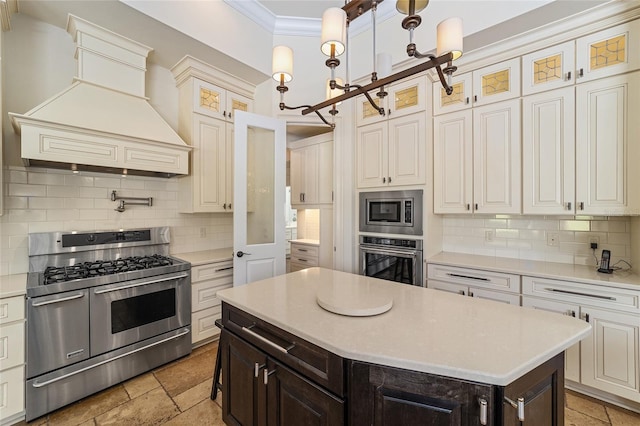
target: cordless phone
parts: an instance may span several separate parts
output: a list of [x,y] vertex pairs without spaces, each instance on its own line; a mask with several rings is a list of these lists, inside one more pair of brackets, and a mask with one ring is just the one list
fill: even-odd
[[610,258],[611,254],[609,250],[604,250],[603,249],[600,263],[600,267],[598,268],[598,272],[607,273],[612,273],[613,271],[610,267]]

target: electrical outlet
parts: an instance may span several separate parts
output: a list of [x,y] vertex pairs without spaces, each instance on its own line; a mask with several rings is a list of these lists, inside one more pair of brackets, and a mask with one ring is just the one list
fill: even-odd
[[206,227],[201,227],[200,230],[200,238],[206,238]]
[[547,233],[547,245],[550,246],[558,246],[559,244],[559,234],[554,232],[549,232],[551,233]]
[[492,230],[486,230],[485,233],[485,241],[487,241],[489,242],[494,240],[494,231]]
[[591,249],[598,249],[599,239],[599,237],[595,236],[593,236],[589,238],[590,246]]

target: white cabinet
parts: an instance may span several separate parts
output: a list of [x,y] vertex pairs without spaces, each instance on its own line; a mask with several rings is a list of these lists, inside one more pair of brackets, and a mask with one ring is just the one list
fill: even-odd
[[313,205],[333,204],[333,147],[332,134],[326,134],[289,144],[292,148],[290,152],[290,162],[291,204],[293,208],[308,208]]
[[523,97],[523,182],[522,193],[524,214],[573,214],[575,210],[575,188],[576,184],[575,171],[575,98],[573,87],[567,87]]
[[429,288],[456,293],[461,295],[496,301],[520,306],[520,276],[511,274],[499,273],[473,269],[444,265],[432,264],[428,264],[427,269],[427,288]]
[[566,378],[587,386],[640,403],[640,348],[637,344],[640,340],[640,295],[637,291],[558,280],[529,277],[523,277],[523,306],[531,306],[575,316],[592,324],[592,334],[580,342],[579,363],[579,377],[576,368],[576,356],[573,348],[567,354],[567,362],[571,367]]
[[439,81],[433,82],[433,99],[434,115],[439,115],[473,107],[520,97],[520,57],[509,60],[478,69],[471,72],[452,76],[451,86],[454,93],[447,95]]
[[357,152],[357,178],[358,188],[364,188],[424,184],[426,172],[426,149],[425,130],[426,120],[424,112],[419,112],[414,114],[367,125],[357,128],[356,148]]
[[0,299],[0,423],[12,423],[23,418],[25,409],[24,392],[25,377],[24,373],[25,355],[24,351],[25,345],[25,299],[21,296]]
[[251,111],[253,107],[252,98],[255,87],[190,56],[186,56],[172,68],[179,92],[178,134],[192,147],[190,167],[190,175],[179,178],[180,190],[180,211],[184,213],[231,212],[233,204],[233,123],[236,111]]
[[569,41],[564,43],[546,48],[523,56],[522,59],[522,94],[526,95],[573,85],[576,79],[575,68],[575,41]]
[[640,158],[640,119],[640,72],[636,72],[587,82],[576,86],[576,213],[591,215],[640,215],[640,193],[635,186],[640,180],[640,169],[637,165]]
[[217,292],[226,288],[232,287],[233,283],[233,260],[224,260],[226,261],[214,262],[191,267],[192,269],[192,344],[201,344],[218,336],[220,332],[219,328],[215,326],[215,320],[221,318],[221,301],[217,296]]
[[619,25],[576,39],[576,54],[577,82],[579,83],[639,69],[640,65],[640,19]]
[[356,120],[357,126],[361,126],[369,124],[412,114],[416,112],[424,111],[426,107],[426,81],[424,76],[420,76],[415,78],[397,83],[384,88],[387,95],[383,99],[381,104],[380,99],[372,92],[371,94],[377,104],[385,109],[385,115],[380,115],[378,111],[373,108],[368,100],[363,96],[357,98],[356,109]]
[[319,266],[319,245],[302,243],[300,242],[291,242],[290,272],[293,272],[305,269],[311,267]]
[[494,104],[434,117],[434,213],[458,213],[517,214],[521,213],[520,122],[520,99],[515,99]]

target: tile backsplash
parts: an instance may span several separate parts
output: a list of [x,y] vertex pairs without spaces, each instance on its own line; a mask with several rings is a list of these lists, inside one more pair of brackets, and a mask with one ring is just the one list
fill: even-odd
[[593,250],[589,246],[593,238],[598,242],[598,249],[594,252],[599,260],[603,248],[611,251],[613,263],[623,260],[631,263],[631,221],[629,217],[593,217],[569,216],[565,217],[541,216],[507,216],[501,215],[472,218],[452,215],[443,218],[443,251],[457,252],[531,260],[540,260],[552,262],[597,265]]
[[[233,245],[233,218],[231,213],[211,214],[183,214],[178,212],[178,178],[167,179],[82,172],[77,174],[59,170],[17,167],[4,168],[4,215],[0,217],[0,275],[28,272],[28,234],[36,232],[109,230],[159,226],[170,226],[170,253],[177,253],[229,247]],[[111,201],[110,194],[114,189],[122,197],[153,197],[153,207],[128,205],[123,213],[113,211],[119,202]]]

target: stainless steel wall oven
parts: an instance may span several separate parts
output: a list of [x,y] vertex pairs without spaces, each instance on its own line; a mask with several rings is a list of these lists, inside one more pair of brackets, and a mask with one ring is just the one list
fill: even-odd
[[359,252],[360,274],[377,278],[418,286],[424,286],[423,275],[423,247],[422,240],[386,238],[360,235],[360,241]]
[[168,256],[169,230],[164,227],[137,230],[85,233],[42,233],[29,235],[30,270],[27,287],[27,352],[26,413],[27,421],[191,352],[191,290],[190,263]]

